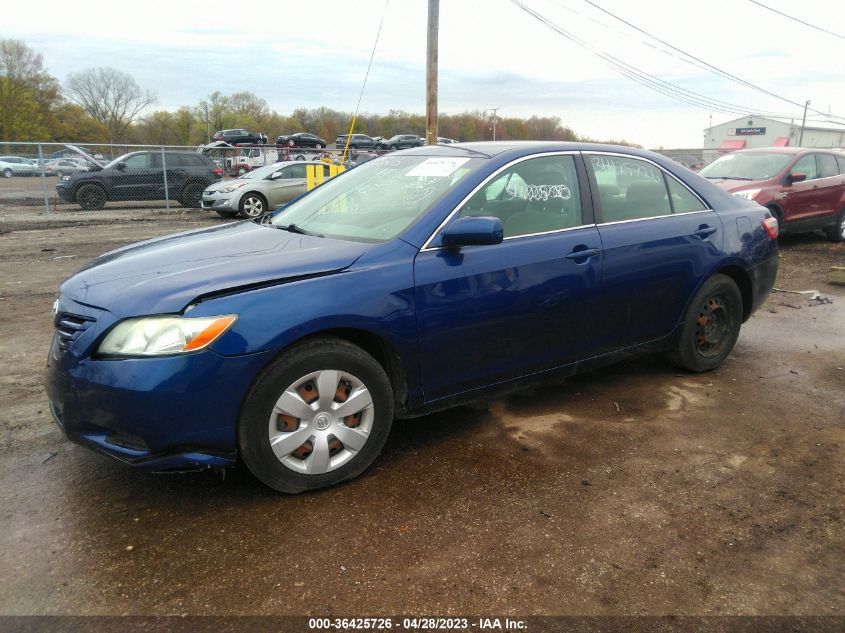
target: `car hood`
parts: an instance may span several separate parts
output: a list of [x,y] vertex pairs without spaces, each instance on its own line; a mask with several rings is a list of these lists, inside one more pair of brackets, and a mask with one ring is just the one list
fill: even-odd
[[112,251],[97,258],[62,284],[60,292],[74,301],[110,311],[118,317],[181,312],[198,297],[265,284],[281,283],[291,279],[338,272],[354,263],[366,250],[365,244],[296,234],[247,221],[157,238]]
[[223,188],[242,184],[257,183],[261,181],[253,179],[232,179],[230,180],[225,180],[217,182],[205,188],[205,191],[217,191]]
[[736,180],[732,179],[707,179],[714,185],[728,192],[732,192],[749,188],[759,187],[763,181]]

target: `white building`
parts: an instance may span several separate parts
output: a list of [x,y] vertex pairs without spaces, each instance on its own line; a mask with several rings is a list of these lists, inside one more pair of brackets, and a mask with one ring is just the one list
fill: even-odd
[[709,162],[722,154],[741,149],[763,147],[784,146],[822,148],[845,148],[845,125],[832,127],[820,127],[814,124],[805,124],[802,138],[801,119],[785,121],[751,115],[712,126],[704,130],[704,161]]

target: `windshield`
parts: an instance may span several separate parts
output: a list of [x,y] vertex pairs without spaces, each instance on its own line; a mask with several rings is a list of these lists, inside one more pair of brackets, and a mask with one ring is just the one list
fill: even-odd
[[123,162],[134,152],[130,152],[116,158],[110,162],[106,164],[104,168],[108,169],[109,168],[115,168],[119,162]]
[[710,179],[766,180],[774,177],[783,169],[792,158],[792,154],[778,153],[733,153],[721,157],[701,170],[698,174]]
[[485,159],[450,156],[413,156],[386,156],[369,161],[320,186],[304,197],[290,204],[273,217],[273,224],[281,229],[293,225],[296,229],[323,236],[369,242],[383,242],[394,238],[430,209],[455,184],[483,163]]
[[284,165],[276,164],[269,165],[254,169],[240,177],[240,179],[262,179],[273,174],[284,167]]

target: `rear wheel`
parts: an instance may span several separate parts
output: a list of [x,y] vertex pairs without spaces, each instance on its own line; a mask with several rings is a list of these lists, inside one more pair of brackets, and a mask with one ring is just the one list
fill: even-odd
[[179,200],[181,205],[190,208],[197,208],[201,207],[201,201],[203,189],[202,185],[195,183],[188,183],[185,187]]
[[238,439],[240,453],[249,470],[265,484],[281,492],[294,493],[333,485],[357,476],[376,458],[386,441],[393,419],[392,391],[388,377],[379,363],[361,349],[342,339],[327,338],[301,343],[283,353],[259,378],[245,401],[239,422]]
[[105,205],[107,197],[104,189],[98,185],[92,184],[85,184],[79,188],[76,194],[76,200],[80,207],[86,210],[95,210],[102,209]]
[[702,372],[711,370],[721,365],[732,350],[738,337],[741,325],[743,308],[741,294],[735,282],[725,275],[716,274],[704,283],[693,299],[686,314],[680,334],[670,355],[672,361],[681,367],[693,372]]
[[266,212],[268,204],[265,198],[260,194],[253,192],[249,192],[242,197],[239,206],[239,213],[242,218],[254,218],[259,216]]
[[835,226],[827,231],[826,234],[829,240],[835,242],[845,242],[845,209],[843,209],[839,215]]
[[11,169],[7,168],[2,173],[3,177],[7,178],[11,178],[13,174]]

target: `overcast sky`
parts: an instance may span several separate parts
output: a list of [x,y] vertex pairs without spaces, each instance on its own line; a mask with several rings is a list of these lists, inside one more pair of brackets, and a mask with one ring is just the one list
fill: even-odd
[[[140,85],[158,94],[157,109],[171,109],[194,104],[212,92],[253,91],[282,114],[299,107],[327,106],[348,112],[354,109],[386,0],[253,0],[245,4],[212,0],[118,4],[87,0],[4,2],[0,37],[20,39],[43,54],[48,71],[63,82],[69,73],[95,66],[111,66],[133,75]],[[680,102],[634,82],[594,54],[558,34],[508,0],[440,0],[439,107],[442,114],[499,107],[499,116],[557,116],[578,133],[600,139],[623,138],[650,147],[701,147],[704,127],[741,116]],[[797,103],[811,99],[811,108],[845,117],[845,39],[827,35],[773,13],[746,0],[652,2],[643,0],[593,0],[597,5],[703,61]],[[683,61],[681,54],[649,39],[582,0],[520,0],[529,7],[599,51],[685,89],[747,109],[754,108],[793,116],[800,122],[802,108],[740,85]],[[361,110],[380,113],[393,109],[424,113],[427,0],[390,0]],[[767,5],[845,36],[845,3],[831,0],[761,0]]]

